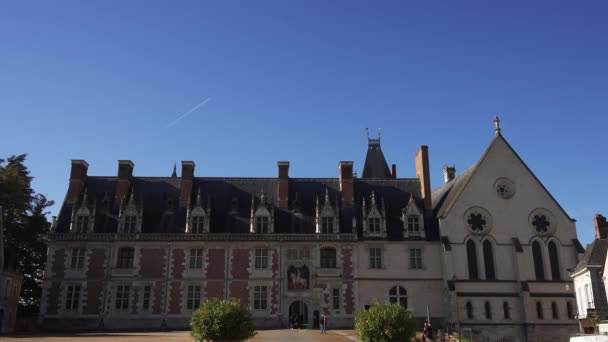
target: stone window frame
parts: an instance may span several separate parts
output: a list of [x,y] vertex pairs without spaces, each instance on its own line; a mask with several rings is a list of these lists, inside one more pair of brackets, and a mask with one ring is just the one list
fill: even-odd
[[[205,269],[205,261],[206,255],[205,257],[206,252],[205,248],[201,246],[191,246],[187,248],[188,254],[187,265],[188,266],[184,269],[190,272],[197,272],[201,271]],[[200,251],[200,255],[192,255],[192,250]],[[195,262],[194,268],[192,265],[193,257]],[[198,267],[196,266],[200,260],[200,266]]]
[[[94,226],[94,216],[89,208],[83,203],[73,215],[71,220],[70,227],[70,232],[78,234],[85,234],[89,232],[93,232]],[[86,224],[84,227],[80,227],[79,220],[82,217],[86,217]]]
[[[378,205],[375,201],[375,196],[372,191],[372,199],[370,202],[370,208],[368,212],[366,212],[365,198],[363,204],[364,208],[363,217],[362,224],[363,222],[363,234],[365,238],[370,237],[382,238],[386,238],[387,234],[386,225],[386,220],[383,215],[384,207],[382,207],[382,212],[378,207]],[[370,219],[379,219],[380,232],[370,232]]]
[[[339,251],[338,247],[333,245],[321,245],[323,246],[319,246],[319,257],[318,262],[319,262],[318,266],[320,269],[327,270],[335,270],[339,268],[339,259],[339,255],[338,251]],[[330,249],[334,250],[335,254],[334,262],[334,267],[332,267],[324,266],[322,262],[323,258],[322,251],[325,250],[330,250]]]
[[[468,280],[473,280],[478,281],[482,279],[481,271],[484,269],[480,266],[484,265],[480,263],[481,259],[479,253],[480,247],[479,240],[473,236],[469,236],[464,240],[464,244],[465,252],[467,263],[467,271],[466,275]],[[475,259],[474,263],[470,260],[469,249],[470,245],[474,247],[474,253]],[[472,273],[476,273],[476,277],[472,277]],[[473,271],[470,266],[474,266],[475,268]]]
[[[64,249],[64,278],[68,279],[79,278],[83,278],[88,268],[90,249],[87,249],[86,244],[82,243],[77,243],[77,244],[66,246]],[[83,268],[71,268],[72,260],[72,254],[74,248],[82,249],[84,250],[83,259],[82,258]]]
[[[478,259],[480,259],[479,256],[481,256],[481,264],[482,268],[478,269],[483,272],[483,279],[493,281],[499,279],[497,273],[498,267],[496,258],[497,244],[494,238],[490,236],[485,236],[480,242],[477,247],[479,248],[478,255]],[[492,256],[491,264],[488,265],[488,260],[486,260],[486,243],[490,243]],[[493,278],[488,278],[488,270],[493,271]]]
[[[120,213],[119,222],[118,232],[124,234],[137,234],[141,233],[142,219],[141,210],[138,209],[132,198],[129,202]],[[133,223],[133,231],[126,232],[126,223],[127,217],[135,217],[135,221]]]
[[[117,281],[112,284],[111,291],[111,299],[109,302],[110,307],[110,311],[115,315],[130,315],[132,308],[134,304],[134,295],[135,297],[134,290],[135,286],[132,282],[124,281]],[[124,287],[127,286],[129,287],[129,292],[127,297],[127,308],[123,309],[116,308],[117,301],[118,297],[118,287],[122,286],[124,292]]]
[[[270,248],[266,246],[257,246],[253,248],[253,269],[257,271],[265,271],[271,269],[270,254]],[[262,251],[266,251],[265,255],[263,255]],[[260,255],[258,255],[258,251],[260,251]],[[258,268],[258,260],[260,261]],[[265,260],[265,266],[263,265]]]
[[[393,298],[397,301],[393,302],[395,303],[403,306],[401,302],[401,299],[405,298],[405,308],[411,308],[409,305],[408,294],[407,287],[400,283],[396,283],[389,287],[387,291],[385,292],[386,294],[386,302],[389,303],[394,303],[391,301]],[[395,290],[395,295],[392,295],[391,292],[394,288]],[[402,288],[404,292],[404,295],[401,290]]]
[[[112,248],[111,257],[111,268],[112,276],[130,276],[132,277],[137,275],[139,271],[140,267],[140,246],[135,244],[121,243]],[[130,247],[134,249],[134,253],[133,262],[132,268],[119,268],[118,265],[119,250],[124,247]]]
[[[271,279],[267,281],[260,281],[250,282],[249,287],[249,307],[253,317],[266,317],[271,312],[272,306],[271,300],[272,296],[272,288],[273,284]],[[266,309],[255,309],[255,294],[256,286],[266,286]]]
[[[210,216],[207,211],[202,206],[198,205],[191,210],[188,214],[186,225],[186,232],[192,234],[202,234],[209,233],[210,221]],[[195,218],[197,218],[197,228],[199,228],[199,231],[195,231]],[[198,221],[202,219],[202,227],[200,222]]]
[[[252,211],[250,226],[250,233],[257,234],[269,234],[274,233],[274,227],[273,210],[266,207],[266,205],[260,205],[254,212]],[[267,218],[267,227],[266,232],[258,232],[258,218]]]
[[[272,272],[273,260],[273,253],[277,251],[272,245],[263,243],[254,245],[249,248],[249,266],[248,271],[250,271],[252,276],[261,278],[265,278],[272,277],[273,271]],[[262,268],[259,269],[255,267],[256,265],[256,249],[265,249],[268,251],[267,258],[267,268],[264,269]]]
[[[424,217],[423,212],[419,209],[414,200],[412,196],[407,206],[402,210],[402,214],[401,219],[403,223],[403,238],[415,237],[426,238],[426,234],[424,222]],[[414,217],[418,219],[418,231],[414,231],[410,232],[409,227],[409,219]]]
[[[366,245],[367,255],[367,266],[369,270],[381,270],[386,269],[385,254],[384,246],[376,244]],[[379,250],[380,252],[380,265],[376,267],[372,267],[372,264],[371,259],[372,261],[371,251],[372,249]]]
[[[188,315],[195,311],[198,307],[204,303],[204,295],[205,287],[202,281],[188,281],[183,283],[182,292],[183,296],[182,303],[182,314]],[[188,307],[190,303],[191,298],[190,297],[190,289],[196,290],[196,287],[199,287],[198,298],[199,302],[199,306],[193,306],[190,308]],[[194,305],[196,301],[196,297],[192,297],[193,305]]]
[[[62,284],[62,287],[59,295],[58,306],[59,308],[58,313],[63,315],[76,316],[82,315],[82,311],[86,298],[86,283],[81,281],[67,281]],[[66,308],[67,299],[68,291],[71,286],[79,286],[78,305],[76,309],[70,309]]]
[[[409,259],[408,265],[409,265],[408,269],[413,270],[422,270],[426,269],[424,262],[424,256],[423,258],[424,252],[424,246],[411,246],[409,247],[408,248],[408,261]],[[415,250],[419,250],[420,252],[419,258],[420,262],[420,266],[418,267],[412,267],[412,251],[414,251]]]
[[492,309],[491,302],[488,300],[487,299],[484,303],[484,313],[485,319],[490,320],[492,320]]
[[[138,287],[139,292],[138,305],[138,313],[144,315],[152,315],[153,310],[156,297],[155,295],[154,282],[141,282]],[[145,287],[150,287],[150,294],[148,300],[148,309],[144,309],[145,291]]]
[[503,319],[508,320],[512,320],[511,306],[509,302],[507,301],[503,301],[503,306],[502,304],[503,310]]
[[[331,294],[332,304],[331,306],[332,310],[340,310],[342,306],[342,300],[343,292],[340,287],[341,286],[333,286],[331,287],[332,291]],[[336,308],[336,303],[338,304]],[[336,293],[336,289],[337,291],[337,296]]]
[[536,320],[544,320],[544,310],[542,301],[538,300],[535,302]]

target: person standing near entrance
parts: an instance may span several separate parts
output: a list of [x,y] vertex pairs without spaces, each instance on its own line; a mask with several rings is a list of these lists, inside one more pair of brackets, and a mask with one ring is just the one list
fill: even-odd
[[327,315],[322,315],[321,318],[320,322],[321,332],[323,334],[327,333],[326,332],[328,322],[328,318]]
[[323,313],[320,317],[319,321],[319,325],[321,334],[323,334],[325,332],[324,319],[325,315]]

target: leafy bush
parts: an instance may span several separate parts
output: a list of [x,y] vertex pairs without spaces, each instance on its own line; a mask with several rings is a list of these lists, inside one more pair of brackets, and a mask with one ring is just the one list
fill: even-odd
[[196,341],[201,342],[205,340],[214,341],[242,341],[253,337],[256,333],[252,324],[251,314],[247,308],[243,306],[235,299],[226,300],[210,299],[203,303],[194,313],[191,320],[191,334]]
[[358,312],[355,319],[355,330],[360,339],[364,342],[398,342],[408,341],[415,336],[416,330],[416,323],[412,311],[404,308],[398,304],[373,304],[368,310],[363,310]]

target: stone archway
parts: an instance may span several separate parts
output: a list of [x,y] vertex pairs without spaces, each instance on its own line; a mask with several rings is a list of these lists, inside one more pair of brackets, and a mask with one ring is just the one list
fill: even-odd
[[308,312],[308,308],[305,302],[301,300],[293,301],[289,307],[289,317],[291,327],[309,328]]

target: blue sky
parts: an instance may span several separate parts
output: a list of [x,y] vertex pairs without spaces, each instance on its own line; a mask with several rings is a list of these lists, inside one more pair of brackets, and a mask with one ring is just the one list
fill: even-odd
[[[597,213],[608,214],[606,115],[608,108],[608,3],[599,1],[571,2],[452,1],[441,4],[433,1],[309,1],[139,1],[0,2],[0,157],[27,152],[35,190],[60,203],[68,186],[70,159],[87,159],[90,175],[116,175],[118,159],[133,159],[136,175],[170,176],[174,161],[195,160],[197,176],[277,176],[276,160],[290,160],[292,177],[336,177],[338,160],[353,160],[360,174],[366,149],[365,128],[382,129],[382,146],[389,163],[397,163],[399,177],[414,177],[414,155],[419,145],[429,145],[433,188],[442,184],[442,165],[450,163],[461,172],[477,160],[493,136],[493,115],[500,114],[504,136],[571,216],[577,220],[578,234],[584,244],[593,238],[592,217]],[[208,102],[175,123],[176,119],[209,98]]]

